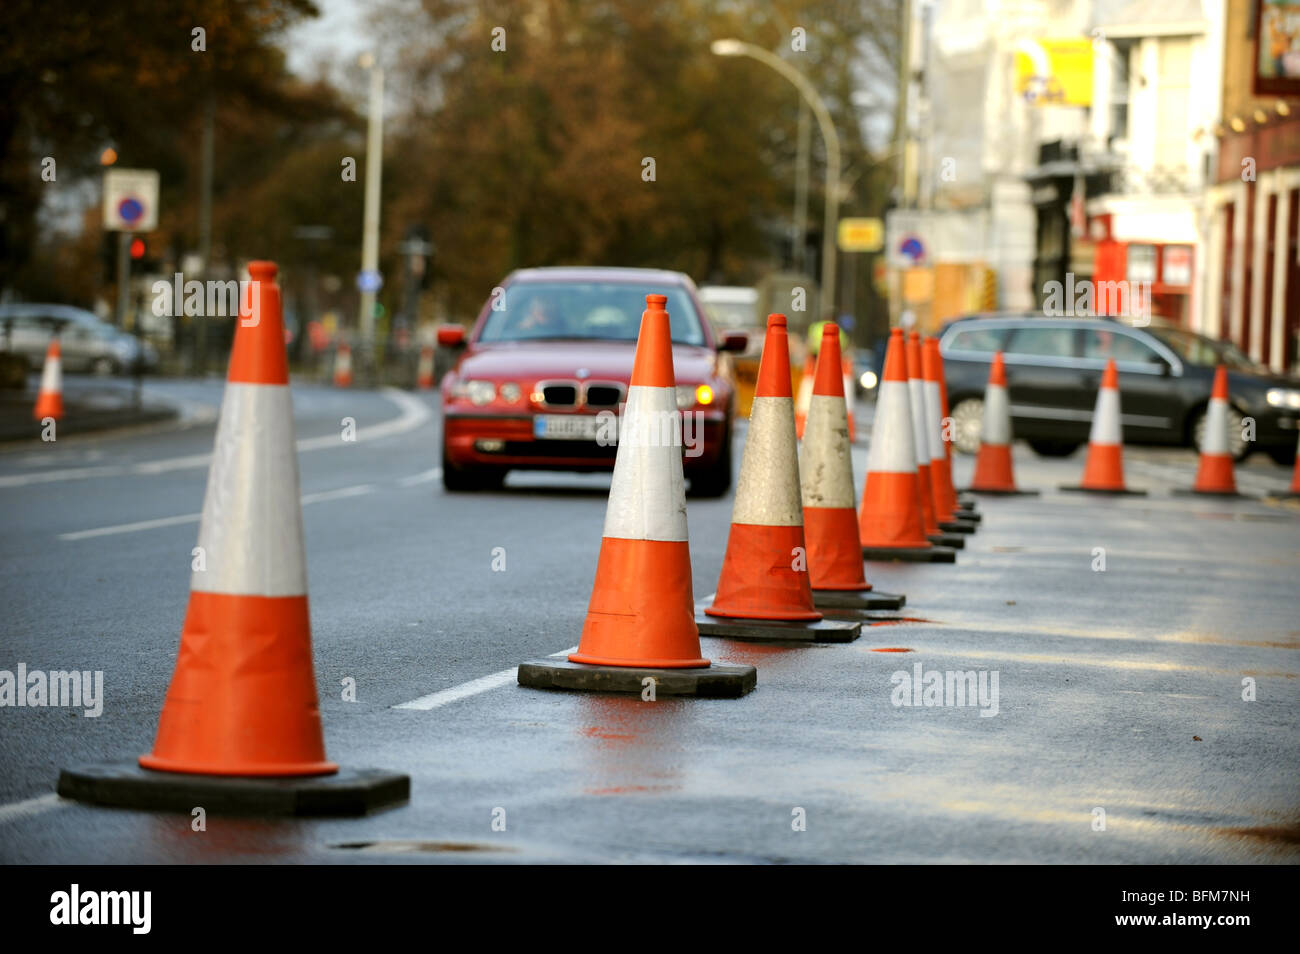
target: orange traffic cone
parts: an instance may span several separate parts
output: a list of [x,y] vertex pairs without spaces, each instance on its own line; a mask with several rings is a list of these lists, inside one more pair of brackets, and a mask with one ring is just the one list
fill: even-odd
[[420,352],[417,373],[417,388],[421,390],[431,390],[434,386],[434,349],[430,346],[424,346]]
[[[153,751],[137,760],[149,772],[121,772],[109,780],[114,803],[153,807],[171,797],[168,807],[214,806],[280,813],[307,811],[353,814],[386,801],[404,800],[410,787],[408,777],[348,773],[327,781],[300,777],[338,775],[338,766],[326,758],[313,671],[297,458],[276,266],[268,261],[249,264],[252,281],[236,330],[199,532],[199,548],[175,671],[161,713]],[[78,798],[75,774],[69,786]]]
[[[956,492],[955,484],[950,480],[953,491],[953,508],[960,520],[977,525],[983,519],[977,511],[974,499],[964,498]],[[942,426],[950,421],[950,415],[945,373],[941,349],[936,348],[937,372],[940,408],[940,419]],[[950,438],[948,429],[945,425],[942,430],[944,445],[944,455],[950,475],[951,471],[953,442]]]
[[839,328],[831,322],[823,326],[823,338],[818,357],[806,432],[799,461],[808,567],[815,607],[820,610],[851,609],[896,609],[904,605],[904,596],[875,592],[865,578],[859,537],[848,424],[841,365]]
[[1228,415],[1229,397],[1226,366],[1219,364],[1216,369],[1211,397],[1208,405],[1200,448],[1198,471],[1191,493],[1224,496],[1241,496],[1237,490],[1235,478],[1234,460],[1230,452],[1228,439],[1230,423]]
[[930,463],[931,459],[929,415],[926,404],[922,360],[922,350],[919,333],[911,330],[906,338],[906,348],[909,394],[912,417],[923,522],[927,538],[933,543],[963,550],[965,543],[962,535],[943,533],[938,525]]
[[1108,361],[1103,373],[1092,419],[1088,452],[1081,484],[1059,487],[1064,491],[1082,491],[1120,495],[1146,495],[1146,490],[1129,490],[1125,485],[1123,470],[1121,410],[1117,368],[1113,358]]
[[345,342],[340,342],[337,347],[334,366],[333,383],[335,387],[348,388],[352,385],[353,378],[352,365],[352,358],[350,346]]
[[1300,498],[1300,439],[1298,437],[1296,458],[1294,463],[1292,480],[1289,489],[1286,493],[1275,495],[1283,499],[1289,499]]
[[925,409],[930,458],[930,476],[936,520],[941,530],[956,533],[972,533],[975,529],[974,523],[957,519],[957,499],[951,476],[951,467],[943,438],[940,357],[937,337],[927,336],[922,343],[922,365]]
[[643,693],[645,678],[653,679],[658,693],[737,697],[752,689],[757,678],[754,668],[713,666],[701,654],[699,632],[695,623],[683,477],[681,413],[677,408],[670,325],[665,295],[647,295],[626,404],[619,425],[619,439],[595,582],[578,649],[565,660],[545,659],[520,665],[518,683],[529,687]]
[[810,352],[806,358],[804,368],[800,380],[794,405],[795,434],[798,441],[803,439],[808,414],[814,389],[815,369],[815,356]]
[[63,417],[64,411],[62,395],[61,354],[59,339],[56,334],[49,343],[43,368],[39,392],[33,414],[35,420],[42,421],[46,418],[51,418],[57,421]]
[[993,495],[1036,495],[1039,491],[1018,489],[1015,483],[1012,456],[1012,435],[1004,359],[1001,350],[994,355],[986,388],[981,429],[981,441],[969,490],[974,493]]
[[852,361],[846,357],[842,357],[842,386],[844,398],[846,405],[846,414],[849,444],[853,444],[856,440],[856,432],[854,411],[855,383]]
[[929,562],[955,562],[955,549],[936,547],[926,537],[920,502],[920,484],[917,466],[916,435],[913,425],[904,333],[900,327],[891,331],[876,401],[876,408],[859,519],[859,537],[864,558],[871,560],[903,560]]

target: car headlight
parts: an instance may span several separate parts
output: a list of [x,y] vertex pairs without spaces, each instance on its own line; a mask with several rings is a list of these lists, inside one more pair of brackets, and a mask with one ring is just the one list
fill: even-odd
[[679,410],[687,410],[699,405],[706,406],[712,404],[715,398],[715,394],[711,386],[704,384],[698,385],[677,385],[676,390],[676,403]]
[[506,382],[501,385],[499,389],[499,394],[502,401],[509,404],[513,404],[518,402],[522,394],[521,388],[517,383],[511,382]]
[[859,378],[859,383],[864,390],[870,390],[877,386],[878,380],[876,373],[871,370],[865,370]]
[[1300,390],[1279,388],[1272,388],[1266,392],[1266,401],[1273,406],[1296,410],[1300,410]]
[[483,406],[492,402],[496,396],[496,387],[493,382],[485,380],[467,380],[461,386],[460,391],[463,396],[476,406]]

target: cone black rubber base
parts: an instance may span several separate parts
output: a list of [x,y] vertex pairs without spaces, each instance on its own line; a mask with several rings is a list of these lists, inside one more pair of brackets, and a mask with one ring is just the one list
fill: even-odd
[[342,769],[334,775],[299,777],[214,776],[154,771],[142,768],[135,762],[95,764],[62,769],[56,792],[62,797],[98,805],[156,811],[192,812],[197,806],[213,814],[271,816],[358,816],[410,800],[410,778],[406,775],[375,769],[352,770]]
[[1062,485],[1057,488],[1065,492],[1075,492],[1114,496],[1148,496],[1148,491],[1144,489],[1097,489],[1074,485]]
[[863,546],[862,551],[864,561],[953,563],[957,562],[955,549],[940,546],[923,547],[871,547]]
[[902,608],[906,601],[906,595],[886,593],[874,590],[861,591],[821,590],[813,589],[814,607],[820,611],[840,609],[863,610],[889,610]]
[[955,511],[955,515],[958,521],[963,521],[977,525],[982,522],[982,514],[978,513],[972,505],[968,507],[963,507],[959,506]]
[[1266,496],[1270,499],[1277,500],[1300,500],[1300,492],[1271,492]]
[[1040,496],[1042,491],[1034,489],[1021,489],[1020,488],[1007,490],[1003,489],[969,489],[967,492],[978,495],[996,497],[1005,496]]
[[958,550],[965,548],[965,536],[955,533],[939,533],[935,534],[927,535],[927,539],[933,544]]
[[699,606],[695,618],[701,636],[733,639],[752,642],[845,643],[858,639],[861,634],[861,623],[854,621],[842,620],[790,621],[746,619],[708,616]]
[[1252,495],[1246,494],[1236,491],[1199,491],[1189,488],[1174,488],[1171,492],[1173,496],[1188,497],[1210,497],[1236,499],[1257,499]]
[[564,658],[544,658],[523,663],[518,666],[518,683],[522,686],[535,689],[642,694],[646,678],[654,680],[656,697],[666,695],[708,698],[738,698],[752,691],[756,684],[756,669],[751,666],[734,666],[712,665],[708,667],[681,669],[595,665],[574,663]]

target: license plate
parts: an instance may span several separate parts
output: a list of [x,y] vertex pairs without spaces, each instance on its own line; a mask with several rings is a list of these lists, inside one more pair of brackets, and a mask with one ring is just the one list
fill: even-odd
[[611,419],[607,424],[595,415],[535,415],[533,427],[535,439],[573,440],[596,440],[601,437],[608,438],[615,435],[616,421]]

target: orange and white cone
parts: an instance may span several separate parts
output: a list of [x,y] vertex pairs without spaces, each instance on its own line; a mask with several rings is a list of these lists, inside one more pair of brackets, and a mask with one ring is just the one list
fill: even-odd
[[994,495],[1020,495],[1038,493],[1018,489],[1015,483],[1012,456],[1013,442],[1005,367],[1002,351],[997,351],[994,356],[986,389],[981,427],[981,441],[969,490],[975,493]]
[[878,390],[864,487],[859,516],[859,537],[864,558],[871,560],[904,560],[934,562],[954,562],[954,549],[935,546],[927,539],[920,504],[920,484],[917,466],[916,433],[913,424],[904,333],[900,327],[891,330]]
[[55,335],[47,348],[38,397],[34,407],[33,415],[35,420],[42,421],[48,417],[57,421],[63,417],[64,411],[62,392],[61,355],[59,338]]
[[905,600],[899,595],[870,593],[874,587],[866,581],[859,538],[849,431],[841,370],[839,328],[831,322],[823,325],[823,338],[818,357],[806,431],[801,447],[799,467],[808,568],[815,606],[819,609],[897,609]]
[[254,261],[249,267],[252,284],[236,330],[197,542],[205,563],[191,574],[191,592],[175,671],[162,710],[153,752],[138,759],[143,767],[161,771],[229,776],[299,776],[335,773],[338,766],[326,759],[312,663],[304,545],[292,408],[275,264]]
[[345,342],[340,342],[336,351],[333,376],[333,383],[335,387],[348,388],[352,385],[353,377],[351,347]]
[[1121,407],[1116,364],[1113,358],[1108,361],[1103,373],[1091,424],[1088,452],[1082,480],[1079,485],[1061,486],[1063,491],[1082,491],[1121,495],[1146,495],[1146,490],[1129,490],[1125,484],[1123,466]]
[[535,688],[643,692],[644,672],[662,670],[677,673],[671,680],[656,679],[658,693],[741,696],[754,686],[754,668],[713,666],[702,655],[694,608],[683,473],[681,412],[677,408],[670,325],[665,295],[647,295],[626,403],[619,424],[619,438],[594,586],[577,651],[563,661],[548,659],[521,664],[518,683]]
[[931,431],[925,395],[922,360],[922,348],[919,333],[912,330],[907,336],[906,349],[910,407],[911,405],[922,516],[927,538],[933,543],[960,549],[964,548],[964,537],[954,534],[945,534],[939,529],[935,505],[935,498],[930,463]]
[[807,564],[790,376],[786,316],[775,313],[769,316],[745,448],[735,495],[731,528],[715,599],[704,612],[710,616],[748,619],[818,621],[823,615],[814,608]]
[[848,437],[850,444],[856,442],[856,432],[854,410],[855,383],[854,382],[853,367],[851,359],[844,357],[842,361],[842,385],[844,398],[846,406],[846,416],[848,432]]
[[[977,524],[981,522],[981,516],[977,511],[973,499],[963,497],[956,492],[955,485],[950,478],[950,483],[953,493],[953,509],[960,519],[967,522]],[[940,417],[941,425],[950,420],[950,415],[945,373],[941,349],[936,348],[937,373],[940,407]],[[946,431],[943,432],[944,454],[950,476],[952,471],[952,443]]]
[[423,346],[420,352],[417,371],[417,389],[422,390],[431,390],[434,386],[434,349],[430,346]]
[[1278,495],[1274,495],[1286,499],[1292,499],[1300,497],[1300,439],[1298,437],[1296,458],[1294,463],[1292,480],[1288,492]]
[[1220,363],[1216,369],[1211,397],[1207,409],[1204,430],[1201,443],[1198,469],[1192,493],[1224,496],[1239,496],[1236,485],[1234,463],[1229,444],[1229,396],[1226,367]]
[[974,524],[956,518],[957,499],[951,476],[951,467],[943,437],[939,347],[937,338],[928,335],[922,342],[922,363],[924,396],[930,463],[931,489],[936,520],[941,530],[957,533],[974,533]]
[[805,365],[800,380],[794,404],[795,433],[798,440],[803,440],[808,414],[814,389],[815,369],[815,358],[810,352],[805,361]]

